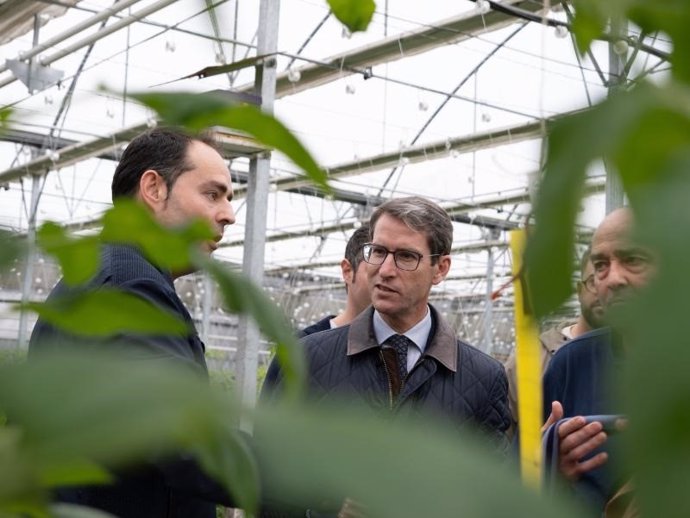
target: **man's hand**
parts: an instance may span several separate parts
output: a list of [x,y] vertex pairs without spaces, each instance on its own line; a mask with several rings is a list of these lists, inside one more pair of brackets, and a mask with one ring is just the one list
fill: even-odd
[[336,518],[366,518],[365,510],[361,505],[349,498],[346,498]]
[[[603,431],[603,425],[597,421],[588,423],[583,416],[576,416],[566,421],[560,425],[557,431],[559,438],[559,457],[558,461],[559,471],[567,480],[574,481],[578,480],[582,474],[586,473],[603,465],[608,459],[607,453],[602,452],[584,461],[580,460],[588,455],[605,443],[608,435]],[[561,403],[555,400],[552,404],[552,411],[541,431],[545,431],[551,424],[555,423],[563,417],[563,409]]]

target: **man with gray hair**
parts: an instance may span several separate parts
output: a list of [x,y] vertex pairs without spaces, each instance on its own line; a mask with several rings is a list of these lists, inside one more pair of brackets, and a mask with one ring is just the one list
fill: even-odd
[[[503,367],[499,362],[457,338],[453,329],[429,302],[430,289],[444,280],[450,268],[453,227],[448,214],[438,205],[420,196],[393,199],[376,208],[370,220],[370,240],[362,249],[372,306],[363,311],[348,325],[304,337],[303,342],[307,356],[309,393],[325,404],[347,397],[365,403],[377,410],[410,414],[432,412],[449,417],[458,428],[479,428],[503,447],[511,421],[507,395],[507,382]],[[262,396],[266,400],[279,392],[283,377],[275,359],[269,368]]]

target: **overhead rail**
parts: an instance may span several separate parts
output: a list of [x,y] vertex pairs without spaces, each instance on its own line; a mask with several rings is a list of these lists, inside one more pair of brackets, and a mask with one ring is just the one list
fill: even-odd
[[[112,6],[101,11],[97,14],[81,22],[74,25],[65,31],[48,39],[26,51],[20,52],[18,56],[18,60],[27,60],[73,36],[77,35],[89,28],[121,11],[135,4],[142,0],[121,0]],[[7,64],[0,65],[0,72],[4,72],[8,70]]]
[[[122,18],[110,25],[108,25],[96,32],[63,48],[48,56],[41,56],[38,61],[41,65],[46,66],[50,64],[115,32],[175,2],[177,0],[160,0],[153,4],[136,12],[129,16]],[[16,81],[16,77],[12,76],[0,81],[0,88],[8,85]],[[32,54],[34,56],[46,49],[42,48]],[[25,54],[20,56],[21,59],[25,59]],[[42,47],[45,43],[34,48]],[[101,15],[100,14],[95,16],[91,20]],[[3,68],[7,69],[6,63]],[[118,2],[118,6],[123,2]],[[98,23],[98,19],[93,23]],[[71,32],[71,29],[65,32]],[[31,53],[33,49],[27,52]]]
[[[0,172],[0,184],[4,184],[26,176],[44,175],[53,170],[57,170],[90,158],[97,157],[109,158],[119,160],[119,152],[132,138],[148,129],[151,125],[155,125],[155,121],[131,126],[112,134],[87,141],[74,143],[65,147],[47,150],[46,154],[27,163]],[[232,158],[240,156],[249,156],[266,150],[266,148],[244,134],[223,128],[213,128],[214,137],[226,158]],[[15,130],[10,137],[17,141],[23,138],[23,143],[33,143],[42,144],[37,136],[29,132],[20,132]],[[64,143],[69,141],[63,140],[58,142]]]
[[[465,136],[452,138],[414,146],[397,151],[372,156],[326,168],[330,180],[348,176],[380,170],[385,168],[399,165],[401,161],[408,163],[414,163],[447,157],[450,152],[466,153],[542,137],[542,121],[528,123],[490,130]],[[297,176],[279,179],[273,182],[278,190],[289,190],[312,185],[306,178]],[[243,195],[244,187],[237,187],[236,196]],[[567,113],[548,120],[553,121],[573,113]]]
[[[386,38],[374,43],[327,58],[323,63],[310,63],[279,74],[276,81],[276,99],[322,85],[352,74],[361,74],[366,78],[369,69],[374,66],[429,51],[442,45],[461,42],[472,38],[484,32],[498,30],[515,22],[514,15],[493,10],[485,11],[480,6],[470,11],[421,28]],[[532,0],[508,0],[504,3],[532,13],[543,10],[543,3]],[[240,92],[253,90],[253,83],[239,87]],[[300,81],[293,81],[297,71]]]

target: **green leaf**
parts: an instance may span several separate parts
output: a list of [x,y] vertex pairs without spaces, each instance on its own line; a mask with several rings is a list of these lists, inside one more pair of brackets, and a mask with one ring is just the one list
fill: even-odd
[[287,156],[299,167],[303,169],[311,181],[328,193],[331,192],[326,173],[322,170],[304,146],[282,123],[272,116],[251,105],[237,105],[227,99],[212,93],[201,94],[181,93],[139,93],[131,96],[155,111],[166,124],[185,127],[197,131],[219,125],[245,132],[267,146],[275,148]]
[[61,267],[64,280],[67,284],[73,285],[85,282],[96,274],[100,262],[98,238],[92,236],[75,239],[69,236],[61,226],[52,222],[45,222],[38,230],[36,235],[38,244],[48,253],[56,257]]
[[41,472],[41,484],[47,487],[54,487],[90,484],[104,484],[112,482],[113,478],[109,473],[101,467],[91,462],[83,460],[77,460],[49,466]]
[[212,276],[219,286],[225,303],[228,309],[233,312],[251,315],[255,320],[264,335],[276,344],[276,353],[286,380],[287,393],[293,398],[301,393],[306,374],[306,365],[302,348],[295,338],[294,330],[290,325],[285,316],[271,301],[265,294],[248,279],[224,267],[218,263],[210,260],[206,260],[200,263]]
[[144,255],[160,268],[174,272],[188,272],[192,263],[192,255],[195,249],[201,242],[213,239],[214,235],[206,222],[200,220],[196,220],[181,228],[167,228],[160,225],[149,210],[135,200],[124,198],[117,201],[114,207],[106,212],[103,217],[103,228],[101,232],[101,239],[105,242],[134,245],[143,251]]
[[[270,500],[286,500],[297,509],[329,502],[334,516],[345,496],[363,505],[367,511],[365,515],[379,518],[448,517],[458,516],[479,518],[521,516],[533,518],[584,516],[573,512],[567,501],[555,503],[524,487],[519,480],[517,467],[509,464],[467,429],[461,434],[455,424],[427,415],[415,420],[398,417],[384,420],[370,409],[352,408],[329,399],[321,407],[285,406],[259,409],[255,430],[257,449],[264,479],[264,496]],[[500,498],[496,498],[496,489],[500,487]]]
[[26,303],[24,307],[35,311],[47,322],[65,331],[84,337],[107,337],[131,333],[165,335],[186,335],[191,331],[185,323],[172,314],[133,294],[113,289],[102,288],[97,291],[86,291],[52,299],[43,303]]
[[546,170],[539,189],[535,207],[536,230],[528,241],[525,260],[528,274],[528,282],[536,318],[540,318],[557,309],[572,292],[571,276],[574,253],[574,232],[576,219],[580,204],[587,167],[597,159],[610,159],[615,155],[628,131],[638,125],[642,116],[656,101],[656,93],[652,87],[640,87],[631,93],[619,93],[592,109],[558,121],[551,126],[549,131]]
[[572,24],[572,30],[576,40],[578,49],[580,53],[585,53],[590,47],[592,42],[597,38],[603,35],[608,19],[608,14],[605,7],[601,6],[599,0],[580,0],[575,2],[576,9],[574,18]]
[[38,357],[23,365],[0,368],[0,408],[12,416],[12,422],[21,432],[21,452],[33,459],[33,467],[42,474],[43,479],[79,466],[82,480],[87,474],[82,461],[86,459],[107,468],[119,468],[144,462],[148,464],[158,459],[169,459],[172,453],[186,452],[198,455],[209,472],[223,475],[218,480],[226,485],[240,504],[250,511],[255,509],[258,477],[244,441],[230,426],[238,415],[238,408],[230,398],[211,388],[206,381],[191,370],[167,361],[125,361],[111,354],[92,355],[64,350],[57,354]]
[[114,515],[100,510],[77,505],[73,504],[60,503],[50,505],[51,518],[116,518]]
[[351,33],[359,31],[365,31],[369,25],[373,16],[376,6],[374,0],[328,0],[328,3],[333,13],[341,23],[345,25]]
[[35,511],[41,508],[47,499],[47,494],[38,484],[39,479],[38,474],[30,459],[20,447],[22,438],[19,430],[15,427],[1,426],[0,431],[0,516],[4,516],[3,510],[18,512],[28,506]]
[[6,107],[2,107],[0,110],[0,134],[4,133],[10,126],[11,119],[13,112],[12,108]]
[[687,29],[690,24],[690,9],[686,0],[628,0],[629,5],[627,14],[632,21],[647,33],[663,32],[669,36],[672,41],[671,61],[673,65],[672,71],[675,79],[690,84],[690,61],[688,57],[690,53],[690,39]]
[[630,303],[617,323],[624,337],[628,360],[625,383],[620,392],[626,402],[625,411],[630,417],[631,425],[624,437],[629,455],[628,461],[635,476],[635,489],[641,513],[678,518],[685,516],[690,508],[690,495],[687,490],[690,479],[690,417],[690,381],[686,368],[690,361],[690,350],[686,344],[687,294],[690,289],[690,278],[687,273],[687,258],[690,253],[690,242],[687,237],[690,230],[690,179],[687,174],[690,163],[690,141],[683,156],[675,155],[675,159],[662,162],[656,170],[655,181],[648,181],[646,187],[634,198],[637,235],[643,244],[655,251],[658,262],[658,271],[651,284]]

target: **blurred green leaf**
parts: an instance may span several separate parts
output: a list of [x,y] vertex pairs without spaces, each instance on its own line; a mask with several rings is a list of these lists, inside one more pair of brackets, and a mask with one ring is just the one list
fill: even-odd
[[21,432],[15,428],[3,426],[0,430],[0,516],[5,516],[3,512],[18,514],[23,511],[38,513],[43,509],[47,499],[47,493],[40,485],[37,471],[20,447],[21,441]]
[[69,236],[61,226],[52,222],[45,222],[38,230],[36,235],[39,246],[48,253],[56,257],[61,267],[64,280],[67,284],[75,285],[86,281],[96,274],[100,262],[98,238],[93,236],[79,238],[75,239]]
[[[170,453],[181,451],[195,453],[202,458],[204,467],[213,473],[223,473],[221,480],[229,486],[238,502],[250,510],[255,509],[258,477],[253,462],[240,438],[228,425],[237,417],[238,410],[232,400],[211,388],[206,381],[191,371],[166,361],[124,361],[108,354],[90,355],[61,351],[53,356],[45,355],[24,365],[0,368],[0,408],[10,416],[14,425],[21,430],[21,449],[34,460],[33,466],[44,478],[58,473],[60,467],[87,459],[105,467],[116,468],[137,463],[169,458]],[[82,469],[82,480],[88,472]],[[233,463],[236,469],[227,469]]]
[[632,21],[647,33],[654,33],[660,31],[668,35],[673,42],[672,47],[671,61],[673,66],[672,71],[674,78],[686,84],[690,83],[690,37],[687,32],[690,25],[690,10],[687,0],[617,0],[625,3],[628,10],[626,14]]
[[[656,252],[658,261],[658,271],[650,286],[630,303],[627,314],[623,314],[617,324],[624,338],[629,360],[626,379],[621,395],[626,403],[625,409],[631,420],[629,431],[624,437],[635,477],[635,488],[643,515],[655,515],[673,518],[687,516],[690,509],[690,494],[686,491],[690,484],[690,380],[686,368],[690,361],[690,350],[684,340],[687,301],[690,279],[687,273],[687,258],[690,253],[690,179],[690,134],[683,152],[673,151],[666,160],[660,162],[643,189],[638,190],[634,200],[637,234],[641,242]],[[675,120],[669,117],[668,121],[672,128]],[[661,128],[662,138],[668,128]]]
[[280,121],[251,105],[238,105],[223,97],[212,93],[201,94],[181,93],[139,93],[131,96],[155,111],[166,124],[185,127],[197,131],[218,125],[242,131],[252,136],[262,143],[283,153],[305,172],[311,181],[327,192],[331,192],[326,175],[303,145]]
[[54,504],[50,506],[51,518],[117,518],[110,514],[96,509],[70,504],[61,503],[59,504]]
[[53,487],[89,484],[104,484],[112,481],[112,476],[105,470],[92,462],[81,460],[70,462],[65,462],[60,464],[47,467],[41,475],[41,484],[47,487]]
[[101,239],[105,242],[136,245],[157,266],[168,271],[179,272],[189,271],[192,262],[191,255],[200,242],[213,239],[214,235],[207,223],[200,220],[195,220],[184,227],[172,229],[161,226],[155,219],[152,213],[134,200],[125,198],[117,201],[114,207],[106,212],[103,217],[103,228],[101,232]]
[[84,337],[103,337],[120,335],[128,333],[170,335],[184,335],[190,332],[186,324],[172,314],[133,294],[112,289],[102,288],[97,291],[87,291],[53,299],[43,303],[28,302],[23,306],[36,312],[47,322],[65,331]]
[[12,109],[8,107],[2,107],[0,110],[0,133],[7,129],[13,113]]
[[337,510],[343,497],[347,496],[364,505],[368,515],[379,518],[462,517],[483,518],[526,516],[533,518],[584,516],[573,512],[566,502],[555,503],[522,486],[518,475],[519,467],[510,465],[496,453],[492,456],[486,445],[468,431],[463,435],[448,422],[426,416],[420,420],[386,419],[372,415],[371,409],[356,409],[331,402],[318,408],[286,406],[259,409],[255,430],[260,461],[264,476],[264,493],[268,500],[285,502],[296,508],[327,502]]
[[339,21],[345,25],[351,33],[359,31],[365,31],[370,23],[376,7],[374,0],[327,0],[332,11]]
[[[580,53],[585,53],[590,47],[592,42],[603,34],[610,14],[607,10],[607,6],[601,4],[609,3],[598,0],[575,0],[575,17],[572,24],[572,30],[576,40],[578,49]],[[617,2],[610,2],[614,4]]]
[[230,311],[251,315],[256,321],[263,334],[276,344],[276,354],[279,360],[286,379],[286,391],[292,397],[296,396],[301,393],[306,374],[306,366],[303,351],[294,334],[294,330],[290,325],[285,316],[266,295],[249,280],[211,260],[206,260],[200,263],[212,276],[219,286],[225,303]]
[[4,268],[23,255],[25,251],[25,243],[12,233],[0,229],[0,269]]
[[[571,276],[574,253],[574,232],[577,214],[580,206],[587,167],[598,159],[613,161],[619,149],[624,149],[624,140],[632,128],[637,128],[644,114],[649,112],[658,102],[658,93],[656,88],[649,86],[641,86],[629,93],[619,93],[592,109],[558,121],[551,126],[549,131],[546,170],[540,186],[535,206],[536,229],[528,242],[525,259],[527,267],[529,288],[537,318],[545,316],[561,305],[572,292]],[[650,129],[649,137],[653,139],[655,130]],[[632,150],[633,156],[639,155],[638,150]]]

